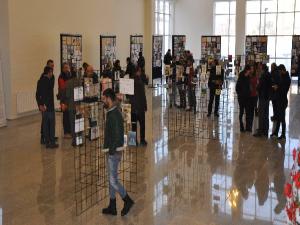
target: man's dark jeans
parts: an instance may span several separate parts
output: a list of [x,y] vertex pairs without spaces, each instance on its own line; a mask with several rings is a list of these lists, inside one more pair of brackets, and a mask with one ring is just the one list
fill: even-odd
[[43,112],[42,115],[43,133],[46,145],[47,144],[51,144],[55,143],[55,112],[53,111],[45,111],[47,112]]

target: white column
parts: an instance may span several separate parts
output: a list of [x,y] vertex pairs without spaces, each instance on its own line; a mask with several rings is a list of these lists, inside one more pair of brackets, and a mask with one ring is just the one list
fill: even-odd
[[244,55],[245,53],[245,44],[246,26],[246,0],[237,0],[236,3],[236,55]]

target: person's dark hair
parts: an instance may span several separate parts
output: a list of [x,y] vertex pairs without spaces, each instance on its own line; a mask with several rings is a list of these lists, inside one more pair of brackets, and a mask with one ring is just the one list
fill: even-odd
[[251,66],[250,65],[246,65],[244,69],[245,72],[249,71],[250,69],[251,71]]
[[282,64],[281,63],[278,67],[278,70],[286,72],[284,71],[286,71],[286,67]]
[[262,64],[262,71],[264,72],[268,72],[269,70],[268,66],[266,64]]
[[82,66],[85,70],[89,65],[88,63],[84,62]]
[[129,58],[128,56],[126,59],[127,62],[130,62],[131,60],[130,56]]
[[106,89],[103,93],[103,97],[104,96],[111,99],[113,101],[117,100],[116,99],[116,96],[114,91],[110,88]]
[[47,60],[46,66],[47,65],[51,64],[49,63],[53,63],[55,62],[51,59]]
[[114,64],[117,65],[121,64],[120,63],[120,60],[116,60]]
[[142,52],[139,52],[139,55],[140,57],[144,55],[143,54]]
[[47,66],[45,67],[44,68],[44,74],[48,74],[49,72],[53,72],[53,69],[51,67]]
[[70,65],[66,62],[65,61],[62,65],[62,68],[67,65]]

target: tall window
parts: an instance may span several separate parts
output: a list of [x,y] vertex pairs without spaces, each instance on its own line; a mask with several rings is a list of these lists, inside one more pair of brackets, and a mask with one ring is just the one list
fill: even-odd
[[278,64],[283,64],[290,70],[291,59],[292,39],[292,34],[300,34],[300,0],[247,0],[246,17],[246,35],[268,35],[268,55],[270,55],[270,62],[275,62]]
[[236,17],[236,1],[234,0],[229,0],[225,1],[216,1],[214,6],[214,34],[217,35],[222,35],[221,52],[222,56],[226,56],[231,55],[235,56],[235,47]]
[[174,8],[174,4],[173,0],[155,0],[155,34],[158,35],[163,35],[164,37],[164,54],[167,50],[171,48],[171,37],[173,32]]

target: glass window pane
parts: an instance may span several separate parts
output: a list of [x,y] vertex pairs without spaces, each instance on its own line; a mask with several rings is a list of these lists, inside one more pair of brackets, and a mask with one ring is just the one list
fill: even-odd
[[158,10],[158,0],[156,0],[155,3],[155,12],[159,11]]
[[278,0],[278,12],[293,12],[294,10],[294,8],[295,0]]
[[229,38],[227,37],[222,36],[221,39],[221,54],[222,56],[226,56],[226,57],[228,56]]
[[293,33],[293,29],[294,13],[280,13],[279,12],[278,17],[277,34],[280,35],[292,35]]
[[165,15],[165,33],[163,34],[168,35],[170,34],[170,25],[169,27],[170,23],[170,16],[169,15]]
[[262,14],[261,17],[261,34],[266,35],[276,35],[276,13],[271,13],[273,14]]
[[235,46],[236,38],[234,37],[230,37],[229,40],[229,55],[231,55],[235,56]]
[[246,9],[246,13],[259,13],[260,11],[260,1],[247,1]]
[[236,14],[236,1],[231,1],[230,4],[230,14]]
[[163,14],[159,14],[159,24],[158,33],[159,35],[163,35],[164,29],[164,27]]
[[273,12],[277,12],[277,0],[263,0],[262,3],[262,12],[266,12],[268,13]]
[[229,35],[235,35],[236,29],[236,16],[234,15],[230,15],[230,30]]
[[276,41],[276,37],[274,36],[269,36],[268,39],[268,47],[267,52],[269,56],[270,54],[270,58],[275,58],[275,53]]
[[276,58],[291,58],[292,42],[292,36],[277,36],[276,54]]
[[291,59],[289,58],[285,59],[276,59],[276,60],[277,65],[284,64],[282,65],[286,65],[285,66],[288,72],[289,71],[290,73],[291,63]]
[[169,48],[169,36],[164,36],[164,46],[165,46],[164,50],[165,54]]
[[298,0],[296,0],[296,10],[295,8],[296,11],[300,11],[300,1]]
[[229,14],[229,2],[215,2],[215,14]]
[[[295,34],[299,35],[300,33],[300,13],[295,13],[295,27],[294,34]],[[300,4],[300,1],[299,2]]]
[[166,14],[170,14],[170,5],[168,1],[166,1],[165,4],[165,12]]
[[260,15],[258,14],[249,14],[247,15],[246,16],[246,35],[259,35],[260,21]]
[[159,4],[159,12],[163,13],[164,11],[164,5],[163,1],[160,1]]
[[159,25],[158,19],[158,15],[159,14],[155,13],[155,34],[158,34],[158,23]]
[[229,15],[216,15],[215,18],[215,35],[228,35],[229,29]]

